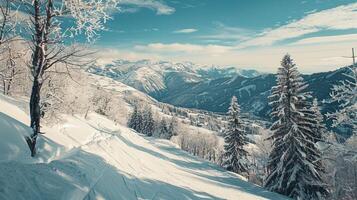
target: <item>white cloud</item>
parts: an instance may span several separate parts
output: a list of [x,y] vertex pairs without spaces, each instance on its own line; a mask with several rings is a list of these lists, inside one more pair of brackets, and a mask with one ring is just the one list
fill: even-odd
[[313,37],[302,39],[298,41],[293,43],[293,45],[303,45],[320,44],[325,43],[344,42],[353,42],[357,41],[357,34],[346,34],[344,35],[325,36],[317,37]]
[[198,38],[211,40],[224,41],[228,40],[241,41],[247,40],[252,38],[253,37],[251,36],[256,34],[250,30],[237,27],[231,27],[224,24],[220,22],[215,22],[216,27],[217,31],[215,33],[207,35],[204,35],[198,36]]
[[[155,10],[158,15],[169,15],[174,13],[175,12],[175,8],[169,6],[159,1],[151,0],[121,0],[121,5],[131,5],[139,7],[149,8],[150,9]],[[133,8],[123,8],[123,11],[135,12],[138,11],[137,9]]]
[[242,68],[249,68],[256,69],[263,72],[276,72],[277,67],[280,65],[280,61],[284,54],[290,53],[295,60],[301,72],[308,73],[333,70],[339,67],[351,64],[352,60],[343,57],[351,54],[351,42],[337,42],[327,43],[312,43],[308,45],[296,45],[274,46],[269,46],[253,49],[236,49],[229,46],[211,45],[184,44],[178,43],[165,44],[159,43],[154,43],[146,45],[139,45],[130,50],[118,53],[121,58],[126,58],[163,60],[167,60],[177,62],[190,61],[201,64],[227,66],[236,66]]
[[186,34],[196,32],[199,30],[193,28],[189,28],[187,29],[182,29],[174,31],[173,33],[181,33]]
[[282,41],[288,39],[300,37],[307,34],[318,32],[324,30],[339,30],[356,29],[357,27],[356,20],[357,22],[357,3],[350,4],[309,14],[301,19],[273,29],[265,31],[255,38],[243,43],[240,47],[257,46],[262,46],[271,45],[278,41]]
[[213,45],[199,45],[191,44],[173,43],[169,44],[157,43],[150,43],[152,44],[144,45],[138,45],[133,48],[140,51],[149,52],[153,52],[170,54],[175,53],[188,53],[186,54],[195,53],[204,53],[207,55],[214,55],[223,53],[227,52],[232,48],[227,46]]

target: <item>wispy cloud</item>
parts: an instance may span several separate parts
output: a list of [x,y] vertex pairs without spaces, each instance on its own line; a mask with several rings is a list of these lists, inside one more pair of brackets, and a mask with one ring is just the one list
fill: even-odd
[[152,44],[144,45],[138,45],[134,47],[134,49],[146,52],[168,53],[205,53],[208,55],[212,55],[219,54],[227,52],[231,49],[231,47],[216,45],[199,45],[184,43],[172,43],[168,44],[158,43],[150,43]]
[[[158,15],[169,15],[174,13],[175,12],[175,8],[171,7],[164,3],[160,1],[154,0],[121,0],[121,5],[126,5],[135,6],[141,8],[148,8],[154,10],[155,10]],[[140,9],[136,8],[122,8],[122,12],[136,12]]]
[[215,22],[216,30],[215,33],[211,34],[198,36],[198,38],[204,39],[211,40],[225,41],[230,40],[234,42],[244,41],[252,38],[253,34],[254,36],[255,34],[253,31],[246,29],[238,27],[234,27],[228,26],[220,22]]
[[245,49],[237,50],[227,46],[211,45],[182,44],[178,43],[167,44],[156,43],[151,44],[136,46],[132,49],[121,50],[115,49],[108,49],[97,51],[101,53],[98,56],[98,62],[107,63],[120,58],[134,60],[144,59],[159,60],[168,60],[177,62],[190,61],[201,64],[227,66],[235,66],[241,68],[250,68],[265,72],[275,72],[284,54],[290,53],[299,67],[299,70],[304,73],[327,71],[351,64],[352,60],[342,57],[345,55],[350,55],[351,48],[350,43],[335,43],[313,44],[305,46],[300,45],[282,46],[269,46],[256,49]]
[[332,43],[349,42],[353,42],[357,41],[357,34],[346,34],[344,35],[325,36],[317,37],[313,37],[302,39],[296,42],[292,43],[292,45],[308,45],[317,44]]
[[265,72],[276,72],[276,70],[279,65],[283,55],[287,53],[291,54],[302,72],[307,73],[327,71],[351,64],[352,60],[342,57],[345,55],[350,55],[351,48],[350,43],[339,43],[331,42],[333,43],[314,44],[308,45],[268,46],[255,49],[242,49],[238,50],[228,46],[212,45],[205,45],[173,43],[168,44],[158,43],[154,43],[146,45],[140,45],[136,46],[131,50],[118,53],[118,56],[124,58],[146,59],[167,60],[179,62],[186,61],[190,61],[201,64],[227,66],[235,66],[241,68],[250,68]]
[[181,29],[174,31],[173,32],[173,33],[182,34],[186,34],[196,32],[199,30],[192,28],[188,28],[186,29]]
[[357,3],[350,4],[309,14],[299,20],[294,21],[285,25],[275,28],[263,31],[259,36],[244,43],[240,46],[246,47],[247,46],[262,46],[271,45],[277,42],[289,39],[296,38],[303,36],[307,34],[315,33],[320,31],[329,30],[341,30],[356,29],[357,27],[356,20],[357,22]]

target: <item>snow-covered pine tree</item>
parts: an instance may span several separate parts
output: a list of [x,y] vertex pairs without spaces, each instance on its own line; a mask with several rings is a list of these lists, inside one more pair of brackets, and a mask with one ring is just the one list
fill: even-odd
[[168,127],[166,120],[163,118],[160,122],[158,128],[158,134],[160,138],[170,139],[171,138],[169,134]]
[[148,105],[143,112],[142,117],[142,133],[148,136],[152,136],[154,131],[155,125],[155,123],[151,109]]
[[141,130],[141,126],[140,124],[142,120],[141,114],[139,110],[137,105],[134,105],[134,108],[133,113],[132,113],[128,122],[128,127],[129,127],[137,131],[138,132],[142,131]]
[[339,110],[334,113],[328,113],[327,116],[328,118],[333,120],[332,127],[343,126],[348,126],[352,130],[352,134],[357,135],[357,66],[348,68],[350,71],[350,73],[346,74],[346,80],[341,82],[342,83],[338,85],[334,85],[330,94],[330,102],[337,102],[339,105]]
[[304,91],[307,87],[291,58],[288,54],[284,56],[277,74],[277,85],[272,88],[272,93],[269,98],[272,109],[271,115],[275,120],[271,128],[273,134],[269,139],[273,140],[273,148],[270,154],[267,169],[268,173],[264,184],[267,189],[300,200],[304,200],[321,199],[328,194],[321,177],[322,171],[317,161],[320,159],[321,153],[316,147],[314,133],[314,128],[317,123],[312,110],[310,101],[311,95]]
[[314,122],[315,120],[313,131],[314,135],[314,142],[320,153],[312,155],[313,156],[311,159],[315,160],[316,167],[317,167],[323,180],[326,181],[326,162],[323,162],[323,157],[324,152],[323,152],[325,148],[320,148],[324,146],[319,145],[319,143],[322,144],[327,144],[328,132],[328,131],[324,122],[324,118],[320,110],[321,110],[319,104],[318,106],[318,102],[317,98],[314,98],[312,104],[311,109],[313,116]]
[[315,98],[314,98],[312,106],[312,108],[311,108],[313,112],[315,120],[316,120],[315,128],[314,133],[315,131],[315,143],[321,141],[325,141],[325,139],[327,135],[327,131],[326,127],[324,123],[324,118],[320,110],[320,108],[318,104],[318,100]]
[[244,128],[243,122],[241,120],[239,115],[240,113],[240,108],[237,101],[237,97],[233,96],[231,102],[228,113],[229,124],[228,125],[228,129],[225,134],[225,142],[224,149],[225,149],[223,165],[227,170],[232,171],[236,173],[243,174],[247,174],[248,172],[247,157],[248,152],[244,150],[244,147],[248,142]]

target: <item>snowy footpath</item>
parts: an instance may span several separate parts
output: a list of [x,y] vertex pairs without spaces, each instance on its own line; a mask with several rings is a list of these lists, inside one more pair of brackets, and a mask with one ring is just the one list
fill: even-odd
[[93,113],[86,119],[80,116],[64,116],[67,122],[51,127],[43,127],[44,134],[39,139],[37,158],[31,158],[24,136],[30,134],[28,114],[23,110],[27,103],[0,96],[0,199],[9,200],[42,200],[61,199],[65,200],[100,199],[118,200],[143,199],[166,199],[170,200],[199,199],[231,199],[235,200],[268,199],[278,200],[287,198],[267,191],[246,181],[241,177],[208,162],[195,158],[180,150],[168,141],[144,137],[125,127],[118,125],[102,116]]

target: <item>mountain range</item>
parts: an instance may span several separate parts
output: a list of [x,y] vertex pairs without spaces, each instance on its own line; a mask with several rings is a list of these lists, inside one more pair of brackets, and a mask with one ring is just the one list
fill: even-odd
[[[231,97],[235,95],[238,99],[243,111],[259,118],[269,121],[269,108],[267,99],[271,89],[276,83],[276,76],[273,74],[264,74],[254,70],[244,70],[231,67],[207,66],[199,65],[188,62],[184,63],[161,62],[154,62],[147,60],[133,61],[119,60],[107,65],[92,65],[86,71],[99,75],[109,77],[122,82],[148,94],[159,101],[181,107],[201,109],[214,112],[223,113],[227,111]],[[326,104],[322,104],[323,100],[328,99],[331,91],[332,85],[337,84],[342,80],[347,79],[344,74],[348,72],[348,68],[344,67],[333,71],[303,75],[304,80],[309,84],[308,90],[312,92],[313,97],[317,98],[321,104],[322,112],[325,113],[337,109],[336,105]]]

